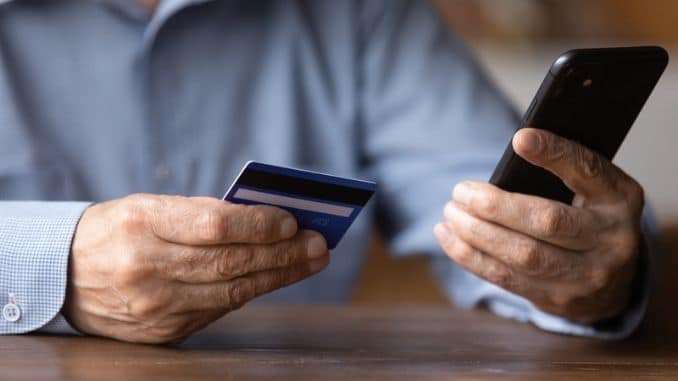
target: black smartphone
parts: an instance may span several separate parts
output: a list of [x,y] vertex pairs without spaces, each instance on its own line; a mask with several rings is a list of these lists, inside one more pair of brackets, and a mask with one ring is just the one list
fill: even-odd
[[[636,47],[604,48],[571,50],[560,55],[553,63],[531,104],[524,115],[520,128],[529,127],[547,130],[565,138],[578,142],[612,160],[668,63],[668,54],[663,48],[652,46]],[[510,141],[489,182],[507,191],[534,195],[571,204],[574,194],[559,178],[546,170],[531,164],[517,155]]]

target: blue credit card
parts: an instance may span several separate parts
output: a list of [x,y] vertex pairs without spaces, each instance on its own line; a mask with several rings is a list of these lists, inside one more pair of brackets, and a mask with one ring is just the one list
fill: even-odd
[[275,206],[286,210],[296,217],[299,228],[317,231],[325,237],[329,249],[334,249],[376,190],[377,184],[373,182],[340,177],[298,169],[271,165],[258,162],[250,161],[244,167],[224,196],[224,200],[241,204],[263,204]]

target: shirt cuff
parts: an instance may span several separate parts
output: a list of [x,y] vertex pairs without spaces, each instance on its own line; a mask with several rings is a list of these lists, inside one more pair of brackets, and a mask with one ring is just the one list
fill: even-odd
[[43,326],[37,330],[37,332],[54,334],[67,335],[83,335],[78,331],[72,327],[61,313],[59,313],[51,320]]
[[72,240],[76,227],[83,212],[90,204],[83,202],[0,202],[0,290],[0,305],[5,306],[12,302],[18,307],[19,316],[8,320],[5,316],[0,317],[0,334],[16,334],[34,331],[43,327],[50,332],[72,333],[72,327],[65,328],[63,317],[55,319],[61,310],[65,297],[67,282],[68,262]]

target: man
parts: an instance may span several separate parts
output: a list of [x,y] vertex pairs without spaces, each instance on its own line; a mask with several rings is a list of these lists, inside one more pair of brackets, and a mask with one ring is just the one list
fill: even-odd
[[[512,137],[515,149],[522,157],[559,175],[577,194],[573,206],[528,196],[507,193],[485,183],[518,122],[511,108],[491,85],[460,43],[451,36],[426,1],[308,1],[259,2],[228,0],[100,1],[57,0],[53,1],[5,0],[0,7],[0,193],[0,248],[0,298],[5,301],[0,331],[7,334],[36,331],[85,333],[138,342],[164,342],[183,338],[249,301],[280,288],[264,298],[285,301],[345,301],[360,266],[373,214],[394,255],[427,253],[444,289],[461,307],[484,306],[501,315],[527,321],[550,331],[615,339],[630,334],[642,318],[648,293],[646,263],[657,252],[648,246],[654,240],[641,232],[642,188],[613,164],[580,146],[547,133],[526,129]],[[380,183],[380,194],[333,253],[329,268],[329,253],[320,234],[299,230],[292,216],[274,207],[233,205],[218,199],[244,162],[252,159],[372,179]],[[210,197],[165,196],[161,194],[201,195]]]

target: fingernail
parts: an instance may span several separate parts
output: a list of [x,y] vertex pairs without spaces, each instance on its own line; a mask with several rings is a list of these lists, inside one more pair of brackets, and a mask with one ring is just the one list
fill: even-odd
[[328,263],[326,258],[322,258],[324,259],[317,259],[309,262],[309,268],[310,272],[314,273],[319,271],[326,267]]
[[541,139],[539,133],[532,131],[528,131],[530,132],[525,132],[521,134],[520,144],[522,149],[529,153],[536,154],[541,151]]
[[453,193],[453,199],[457,202],[463,205],[468,205],[471,201],[472,196],[473,198],[474,191],[468,184],[464,183],[460,183],[455,186]]
[[436,237],[439,241],[443,242],[447,242],[450,238],[450,234],[448,230],[442,223],[439,223],[435,225],[433,230]]
[[315,235],[307,243],[307,255],[309,259],[314,259],[322,257],[326,254],[327,250],[325,240],[321,236]]
[[292,237],[295,233],[297,229],[297,223],[296,221],[293,217],[289,216],[285,217],[281,223],[280,228],[280,235],[283,237]]

